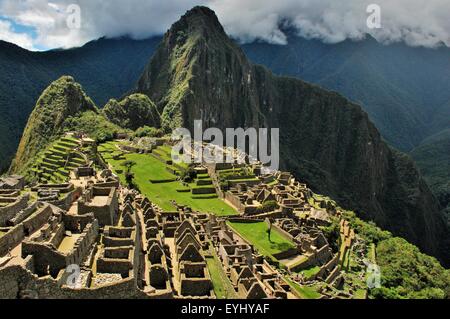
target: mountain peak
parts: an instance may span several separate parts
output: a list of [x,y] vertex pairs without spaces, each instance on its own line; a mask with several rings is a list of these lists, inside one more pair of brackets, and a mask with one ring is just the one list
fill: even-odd
[[185,13],[179,20],[172,25],[166,36],[173,39],[181,39],[183,34],[200,34],[206,36],[209,34],[216,33],[226,36],[225,32],[216,15],[214,11],[207,7],[201,6],[196,6],[190,10]]
[[[247,120],[251,117],[261,115],[258,110],[247,110],[247,117],[242,116],[243,108],[247,109],[251,105],[236,103],[244,96],[250,95],[252,80],[252,67],[241,49],[227,36],[214,11],[206,7],[194,7],[178,20],[165,35],[162,43],[148,65],[138,83],[136,92],[146,94],[155,102],[162,117],[162,127],[172,129],[181,126],[191,128],[195,119],[202,119],[206,125],[210,124],[215,125],[221,124],[226,128],[235,123],[247,127],[250,123],[261,122]],[[200,96],[194,97],[192,92],[202,92],[205,86],[214,86],[214,89],[204,93],[201,100],[204,105],[211,105],[211,109],[205,112],[200,104],[193,108],[192,101]],[[232,115],[224,117],[223,111],[229,107],[230,101],[234,101]],[[231,89],[230,83],[239,84],[241,89]]]

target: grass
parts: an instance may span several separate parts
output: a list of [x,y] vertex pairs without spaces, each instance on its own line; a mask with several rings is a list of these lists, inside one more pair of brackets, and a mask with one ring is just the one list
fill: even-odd
[[217,298],[220,299],[233,299],[238,297],[235,291],[223,269],[223,267],[215,252],[213,252],[212,257],[207,257],[206,259],[208,270],[210,274],[213,285],[213,288]]
[[269,186],[274,186],[278,184],[279,183],[277,179],[275,179],[275,180],[267,184]]
[[177,181],[175,182],[152,184],[145,179],[136,175],[135,180],[139,187],[141,192],[158,205],[164,210],[174,210],[174,206],[171,204],[171,200],[175,200],[179,205],[188,205],[194,210],[202,212],[211,212],[219,216],[224,216],[237,215],[236,211],[221,200],[216,197],[214,198],[210,198],[200,199],[193,197],[191,193],[177,192],[177,190],[183,185]]
[[317,290],[312,287],[306,286],[302,286],[288,278],[285,278],[288,283],[291,287],[291,288],[295,290],[301,298],[306,299],[316,299],[320,298],[321,294],[316,291]]
[[[36,162],[35,167],[30,170],[38,175],[37,176],[40,182],[62,183],[66,181],[70,171],[78,167],[86,164],[84,159],[75,149],[80,145],[74,141],[77,141],[73,139],[62,138],[62,139],[56,141],[40,154]],[[69,162],[67,159],[70,154],[71,156]]]
[[367,291],[364,289],[357,289],[354,294],[354,299],[366,299],[366,297]]
[[[118,151],[113,143],[106,143],[99,146],[99,150],[103,155],[105,160],[113,166],[113,170],[119,176],[121,183],[126,184],[124,172],[126,168],[120,165],[126,160],[131,160],[137,164],[131,169],[135,176],[134,181],[138,186],[141,192],[164,210],[172,212],[175,208],[170,201],[175,200],[178,204],[190,206],[193,210],[203,212],[210,212],[220,216],[238,215],[234,209],[218,198],[209,198],[201,199],[193,197],[191,192],[179,192],[176,190],[184,189],[183,185],[178,181],[159,183],[151,183],[150,180],[172,180],[177,178],[166,169],[166,165],[149,154],[140,154],[132,153],[123,155],[123,159],[119,160],[115,160],[110,156],[111,152],[115,153]],[[195,184],[191,184],[190,187],[195,187]],[[122,171],[119,175],[118,171]]]
[[6,233],[1,231],[0,232],[0,238],[3,237]]
[[265,222],[247,223],[229,222],[230,227],[231,227],[244,238],[254,245],[257,250],[263,255],[268,256],[273,256],[273,255],[287,250],[291,248],[295,248],[295,244],[284,237],[284,236],[275,229],[272,229],[271,236],[271,240],[269,240],[267,232],[268,227]]
[[311,278],[311,277],[316,275],[320,270],[320,268],[319,266],[315,266],[302,270],[301,273],[307,278]]

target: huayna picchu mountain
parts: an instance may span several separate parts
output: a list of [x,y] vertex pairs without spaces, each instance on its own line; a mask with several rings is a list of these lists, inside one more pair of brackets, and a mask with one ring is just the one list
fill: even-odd
[[72,130],[84,131],[101,140],[109,137],[118,132],[123,130],[107,120],[103,113],[98,109],[90,98],[86,95],[81,86],[71,76],[64,76],[55,81],[47,88],[43,92],[38,100],[34,109],[29,118],[21,139],[15,158],[12,163],[10,170],[13,173],[28,174],[34,164],[38,155],[52,142],[59,138],[64,132]]
[[180,126],[192,129],[194,120],[201,119],[205,128],[267,127],[280,128],[281,158],[283,168],[289,169],[319,192],[329,195],[346,207],[355,209],[363,218],[374,221],[379,225],[417,244],[425,251],[438,257],[449,264],[448,232],[438,203],[409,157],[389,147],[382,139],[379,133],[360,106],[352,103],[340,95],[297,79],[275,76],[263,67],[250,63],[239,46],[229,39],[213,11],[204,7],[196,7],[185,14],[167,33],[139,81],[135,92],[148,95],[156,104],[161,117],[162,127],[169,129]]

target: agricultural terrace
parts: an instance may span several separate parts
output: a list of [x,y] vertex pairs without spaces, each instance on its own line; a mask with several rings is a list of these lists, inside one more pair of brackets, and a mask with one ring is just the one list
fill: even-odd
[[[170,148],[166,146],[156,148],[155,155],[147,154],[125,153],[118,148],[115,142],[109,142],[99,145],[98,150],[102,155],[104,160],[111,165],[112,169],[124,185],[126,184],[125,175],[126,168],[122,165],[126,161],[132,161],[136,164],[131,168],[131,172],[134,173],[134,182],[142,193],[166,211],[173,211],[175,207],[172,203],[174,199],[178,205],[186,205],[197,211],[214,213],[219,216],[237,215],[236,211],[216,196],[215,189],[212,189],[213,193],[196,195],[191,191],[200,188],[211,188],[211,185],[199,185],[197,180],[188,184],[184,184],[176,179],[179,177],[172,173],[177,169],[170,165],[170,161],[168,157],[170,153]],[[203,175],[201,178],[205,179]]]
[[80,140],[69,137],[65,137],[51,144],[45,151],[40,154],[38,159],[32,169],[32,173],[36,176],[41,183],[62,183],[66,182],[69,176],[70,172],[78,167],[86,165],[86,161],[82,153],[82,149],[80,144]]

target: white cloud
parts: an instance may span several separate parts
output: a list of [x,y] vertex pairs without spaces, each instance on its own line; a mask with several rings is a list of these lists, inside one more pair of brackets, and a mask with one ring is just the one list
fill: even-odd
[[[450,20],[447,15],[450,10],[450,2],[446,0],[350,0],[341,1],[333,0],[169,0],[162,1],[150,0],[51,0],[0,0],[0,14],[8,17],[19,23],[34,27],[38,33],[34,43],[49,48],[78,46],[90,40],[103,36],[113,37],[124,35],[130,35],[136,38],[142,38],[163,33],[187,10],[196,5],[207,5],[215,10],[220,20],[229,34],[245,42],[257,39],[280,44],[286,44],[286,36],[279,27],[281,22],[286,23],[297,29],[300,35],[311,38],[317,38],[333,43],[348,39],[362,39],[368,32],[381,41],[387,42],[404,41],[411,45],[435,46],[438,42],[443,42],[450,46]],[[372,3],[376,3],[381,7],[382,21],[382,29],[368,30],[366,23],[367,18],[366,7]],[[67,28],[66,20],[67,16],[66,11],[67,6],[72,3],[80,5],[82,22],[79,31]]]
[[23,48],[30,50],[34,50],[33,41],[32,37],[27,34],[14,32],[11,22],[2,20],[0,20],[0,40],[2,40],[13,43]]

